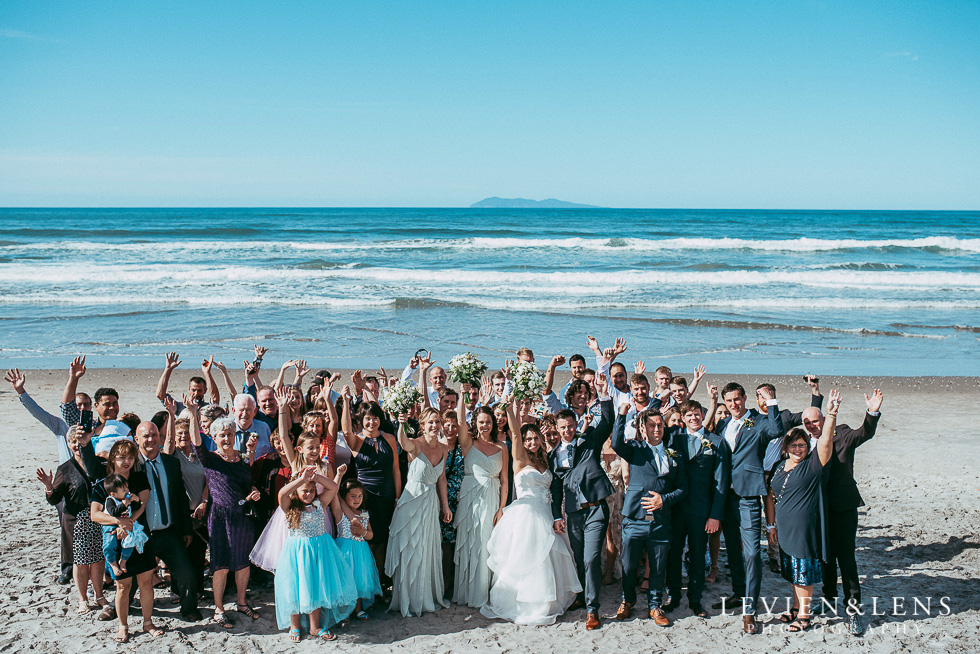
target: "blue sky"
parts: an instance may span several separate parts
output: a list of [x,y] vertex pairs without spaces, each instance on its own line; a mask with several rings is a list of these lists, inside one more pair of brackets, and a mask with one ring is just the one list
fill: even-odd
[[0,13],[0,206],[466,206],[489,195],[561,199],[615,207],[980,209],[980,2],[813,1],[467,2],[48,2],[4,0]]

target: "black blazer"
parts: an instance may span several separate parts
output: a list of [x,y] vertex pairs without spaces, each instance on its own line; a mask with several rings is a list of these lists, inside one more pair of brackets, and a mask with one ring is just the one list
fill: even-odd
[[[163,463],[168,489],[168,500],[167,505],[172,514],[171,521],[171,526],[177,529],[179,533],[185,536],[193,535],[193,527],[190,514],[189,502],[184,484],[179,461],[175,456],[166,454],[161,451],[158,456]],[[145,471],[146,463],[140,454],[140,463]],[[154,482],[150,481],[151,489]],[[147,474],[148,480],[152,478]]]
[[852,510],[865,505],[853,477],[853,470],[855,449],[872,438],[875,434],[880,415],[874,416],[866,412],[862,428],[854,429],[845,424],[837,425],[834,438],[834,452],[829,464],[830,468],[829,477],[826,486],[829,510],[834,511]]
[[52,493],[46,497],[49,504],[56,505],[64,499],[64,513],[74,516],[90,508],[89,493],[92,481],[76,460],[72,458],[60,465],[57,469],[52,483],[53,489]]
[[726,440],[714,433],[706,432],[705,436],[711,447],[699,446],[699,451],[692,458],[689,450],[690,440],[685,427],[671,429],[670,438],[670,447],[681,454],[686,464],[685,469],[687,477],[687,494],[683,501],[675,510],[695,516],[720,520],[724,517],[725,501],[731,485],[731,451]]
[[[785,433],[794,427],[802,426],[802,412],[793,413],[788,409],[784,409],[778,413]],[[811,407],[822,408],[822,404],[824,399],[824,395],[811,395]]]
[[597,502],[613,494],[614,490],[600,463],[600,456],[603,445],[610,435],[613,427],[613,403],[611,399],[600,400],[601,413],[599,423],[594,423],[577,435],[572,468],[557,468],[557,448],[549,453],[549,463],[553,478],[551,487],[552,499],[552,512],[555,520],[562,519],[562,505],[567,515],[582,510],[581,504]]

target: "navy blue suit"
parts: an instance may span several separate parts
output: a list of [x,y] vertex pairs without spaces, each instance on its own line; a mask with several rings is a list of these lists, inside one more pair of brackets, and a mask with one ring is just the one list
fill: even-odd
[[598,613],[602,571],[602,552],[609,520],[609,509],[605,499],[613,494],[613,488],[600,463],[601,450],[613,427],[613,404],[610,398],[600,401],[600,420],[585,428],[575,439],[571,467],[559,467],[558,447],[549,454],[549,462],[553,477],[551,488],[553,517],[556,521],[562,518],[562,506],[565,510],[567,530],[580,582],[584,589],[584,601],[589,612]]
[[[742,415],[745,422],[736,436],[731,465],[731,492],[727,495],[723,529],[734,595],[745,598],[744,615],[755,615],[761,587],[762,564],[760,543],[761,521],[761,497],[767,493],[763,472],[763,460],[770,440],[783,437],[783,426],[777,410],[770,410],[765,416],[752,408]],[[730,416],[719,423],[715,432],[723,438],[727,427],[734,418]]]
[[[629,481],[625,494],[622,512],[623,522],[622,544],[623,586],[623,601],[632,604],[636,602],[637,569],[645,549],[650,566],[648,589],[649,609],[660,608],[667,567],[667,557],[671,535],[671,510],[687,493],[687,476],[685,472],[685,457],[678,452],[665,447],[669,469],[663,474],[657,464],[654,447],[644,439],[625,441],[625,416],[619,415],[616,420],[611,443],[612,447],[629,465]],[[647,512],[640,503],[651,492],[659,493],[664,505],[655,511]]]
[[730,486],[730,465],[731,453],[726,441],[716,434],[702,431],[701,436],[707,444],[694,436],[694,443],[686,428],[680,427],[671,431],[670,447],[679,452],[684,460],[687,477],[687,494],[681,503],[674,507],[671,546],[668,556],[667,587],[673,602],[679,599],[681,590],[682,556],[685,539],[688,544],[691,562],[688,573],[688,599],[690,604],[700,604],[704,588],[705,570],[704,562],[708,539],[705,529],[708,519],[724,520],[725,502]]

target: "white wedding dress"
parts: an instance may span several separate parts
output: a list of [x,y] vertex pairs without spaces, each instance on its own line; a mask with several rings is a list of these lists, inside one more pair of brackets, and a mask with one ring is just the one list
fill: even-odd
[[488,566],[494,572],[488,603],[481,608],[481,613],[487,617],[504,619],[518,624],[539,625],[552,624],[574,601],[582,589],[577,576],[567,535],[554,533],[551,506],[551,474],[528,467],[515,474],[514,483],[517,499],[505,509],[488,542]]

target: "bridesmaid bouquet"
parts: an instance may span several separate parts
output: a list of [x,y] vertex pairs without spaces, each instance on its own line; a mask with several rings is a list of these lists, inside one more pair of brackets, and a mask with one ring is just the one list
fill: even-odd
[[514,387],[513,393],[515,398],[520,400],[527,399],[532,401],[540,398],[545,386],[545,379],[543,373],[536,368],[531,362],[519,361],[510,368],[510,378],[513,383]]
[[[486,363],[480,360],[474,355],[468,351],[464,354],[460,354],[451,358],[448,365],[448,374],[451,379],[462,384],[479,385],[481,377],[486,373],[488,367]],[[470,399],[468,393],[464,393],[464,404],[469,404]]]
[[413,406],[422,400],[422,395],[417,385],[410,381],[400,381],[382,391],[381,397],[385,410],[396,416],[408,413]]

